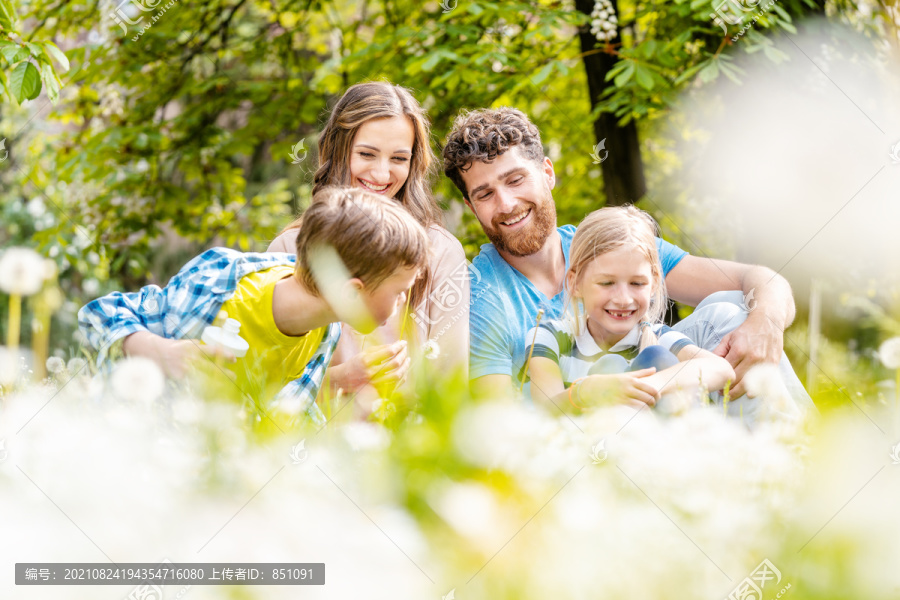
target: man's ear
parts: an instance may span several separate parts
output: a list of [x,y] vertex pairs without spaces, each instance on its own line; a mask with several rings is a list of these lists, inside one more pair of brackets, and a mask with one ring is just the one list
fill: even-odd
[[548,185],[551,190],[555,188],[556,179],[553,164],[549,157],[545,157],[542,166],[542,170],[545,176],[547,177]]

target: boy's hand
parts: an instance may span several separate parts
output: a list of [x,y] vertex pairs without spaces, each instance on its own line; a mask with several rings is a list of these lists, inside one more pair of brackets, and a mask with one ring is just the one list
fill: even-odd
[[396,387],[402,384],[406,379],[409,371],[410,361],[407,350],[407,343],[405,339],[391,344],[372,347],[357,354],[345,362],[332,368],[330,374],[333,388],[341,388],[348,392],[353,393],[369,383],[380,389],[384,387]]
[[660,396],[658,389],[644,378],[656,372],[655,367],[642,370],[612,375],[591,375],[578,385],[576,391],[580,402],[587,406],[592,406],[613,403],[626,403],[638,409],[645,404],[651,407],[655,405]]
[[220,360],[226,362],[235,362],[236,358],[230,352],[203,344],[198,340],[171,340],[145,331],[132,334],[126,338],[123,345],[123,349],[126,355],[147,357],[157,363],[168,377],[175,379],[181,379],[187,374],[190,366],[198,361],[213,362]]

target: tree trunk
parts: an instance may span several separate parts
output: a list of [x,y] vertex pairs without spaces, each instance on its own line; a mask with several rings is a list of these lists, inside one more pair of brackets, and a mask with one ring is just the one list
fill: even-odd
[[[623,127],[618,124],[618,118],[611,113],[602,113],[593,123],[597,145],[605,140],[604,147],[597,152],[601,162],[606,204],[611,206],[637,202],[647,192],[636,124],[633,120]],[[592,109],[598,105],[605,89],[611,84],[605,81],[605,77],[619,59],[615,56],[598,50],[597,45],[598,41],[591,32],[589,23],[579,30],[579,37],[587,78]],[[575,0],[576,9],[589,16],[594,6],[593,0]],[[611,43],[621,44],[619,33]],[[618,15],[617,0],[612,0],[612,4]]]

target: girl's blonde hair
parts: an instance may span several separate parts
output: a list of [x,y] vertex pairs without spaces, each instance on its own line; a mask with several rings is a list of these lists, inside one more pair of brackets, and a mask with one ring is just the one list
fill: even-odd
[[624,248],[632,248],[638,250],[650,264],[653,288],[648,312],[642,317],[642,330],[640,349],[658,342],[648,325],[661,322],[667,302],[665,283],[658,254],[656,239],[657,227],[650,214],[633,206],[606,207],[590,213],[578,226],[570,247],[569,264],[566,281],[573,280],[567,291],[567,306],[571,306],[576,328],[580,334],[586,325],[586,315],[582,315],[574,295],[585,269],[592,260],[606,253]]

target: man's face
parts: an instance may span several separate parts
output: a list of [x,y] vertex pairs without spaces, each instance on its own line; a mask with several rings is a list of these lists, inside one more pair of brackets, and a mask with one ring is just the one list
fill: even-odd
[[469,194],[468,204],[478,219],[485,233],[498,250],[514,256],[528,256],[539,251],[556,227],[556,213],[551,191],[556,181],[551,162],[547,157],[541,164],[522,156],[518,145],[489,163],[476,162],[461,175]]

